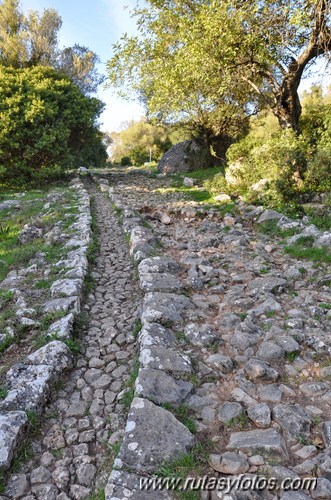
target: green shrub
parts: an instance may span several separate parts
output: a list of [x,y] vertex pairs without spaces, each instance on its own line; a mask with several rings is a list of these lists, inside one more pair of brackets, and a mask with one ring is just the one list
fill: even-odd
[[132,164],[130,157],[126,156],[121,158],[121,166],[131,166]]
[[203,182],[203,187],[213,194],[223,193],[227,193],[229,189],[223,173],[219,173],[214,176],[214,177]]
[[318,147],[315,153],[308,163],[307,170],[305,176],[305,190],[313,192],[326,192],[331,191],[331,143],[329,145]]
[[234,194],[243,195],[251,202],[257,202],[277,207],[294,199],[302,191],[303,185],[302,177],[306,169],[306,143],[302,137],[298,137],[291,131],[287,130],[279,132],[264,143],[253,142],[248,135],[243,141],[241,145],[237,144],[229,148],[228,159],[231,164],[225,176],[229,188]]
[[[92,150],[95,164],[101,160],[101,139],[94,122],[103,109],[103,104],[97,99],[84,96],[76,86],[66,77],[47,67],[37,67],[18,69],[0,67],[0,183],[8,183],[15,180],[15,186],[36,180],[44,180],[54,176],[58,177],[67,169],[91,162],[90,154]],[[105,149],[103,159],[106,159]]]

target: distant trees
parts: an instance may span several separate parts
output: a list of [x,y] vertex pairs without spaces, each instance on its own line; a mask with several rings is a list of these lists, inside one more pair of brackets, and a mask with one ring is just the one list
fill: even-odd
[[36,11],[30,11],[27,17],[20,9],[19,0],[3,0],[0,5],[0,64],[8,67],[19,68],[25,68],[35,66],[51,66],[64,74],[87,95],[96,91],[99,84],[103,81],[103,77],[99,74],[96,68],[98,57],[94,52],[85,47],[77,45],[60,50],[58,44],[58,34],[62,24],[61,16],[53,9],[45,9],[42,14]]
[[171,147],[172,143],[170,136],[170,130],[166,127],[159,125],[154,125],[143,119],[137,122],[133,121],[129,122],[125,128],[120,132],[112,132],[110,135],[112,139],[111,149],[113,161],[119,163],[124,162],[139,165],[149,161],[151,155],[153,160],[159,160],[162,155]]

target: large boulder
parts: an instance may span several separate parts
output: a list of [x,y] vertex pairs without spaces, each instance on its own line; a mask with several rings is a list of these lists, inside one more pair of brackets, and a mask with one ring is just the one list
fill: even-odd
[[212,158],[208,146],[195,140],[186,140],[173,146],[164,154],[159,163],[158,168],[159,172],[164,174],[183,173],[212,166]]

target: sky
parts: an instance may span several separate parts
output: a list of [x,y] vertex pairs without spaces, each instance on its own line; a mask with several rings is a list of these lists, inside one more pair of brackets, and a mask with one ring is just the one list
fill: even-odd
[[[60,48],[77,44],[86,46],[97,54],[101,60],[100,73],[106,73],[106,62],[112,57],[112,45],[118,41],[122,34],[126,32],[130,35],[136,34],[135,20],[130,17],[130,11],[136,4],[136,0],[21,0],[23,11],[34,10],[41,12],[46,8],[53,8],[61,15],[63,24],[60,32],[59,41]],[[138,103],[126,101],[117,97],[113,90],[100,88],[97,96],[106,104],[106,108],[100,117],[101,129],[109,132],[120,129],[122,123],[133,119],[137,120],[144,114],[144,110]]]
[[[21,4],[25,13],[29,10],[36,10],[41,12],[46,8],[54,8],[61,15],[63,23],[59,37],[60,47],[69,46],[76,44],[87,46],[97,54],[101,60],[100,73],[106,73],[106,62],[112,57],[112,44],[116,43],[125,32],[131,35],[136,33],[135,20],[131,18],[130,12],[136,4],[136,0],[21,0]],[[133,119],[137,120],[144,115],[144,110],[138,103],[125,101],[117,97],[113,90],[101,88],[97,96],[106,104],[106,108],[100,118],[101,129],[107,131],[120,130],[123,123]],[[318,63],[311,78],[302,81],[298,91],[309,89],[312,83],[317,80],[325,87],[331,84],[330,74],[324,76],[321,80],[320,75],[324,74],[324,66]]]

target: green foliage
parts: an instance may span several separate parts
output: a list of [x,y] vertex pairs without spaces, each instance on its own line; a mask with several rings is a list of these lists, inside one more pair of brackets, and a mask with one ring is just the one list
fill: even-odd
[[195,433],[197,432],[197,425],[195,421],[192,417],[193,412],[192,411],[185,403],[175,407],[167,403],[166,403],[162,405],[162,406],[169,411],[171,411],[181,423],[187,427],[190,431],[190,432]]
[[[0,183],[7,183],[15,180],[16,187],[21,183],[36,180],[42,181],[51,177],[56,178],[63,174],[64,170],[73,167],[77,167],[84,163],[91,163],[91,146],[94,153],[99,133],[93,123],[104,107],[100,101],[83,96],[77,87],[72,84],[67,78],[60,76],[51,68],[38,67],[25,69],[15,69],[0,67],[0,110],[1,114],[0,131]],[[101,156],[96,155],[93,160],[99,161]]]
[[0,386],[0,399],[5,399],[8,393],[8,389],[4,387]]
[[231,165],[227,177],[228,189],[237,194],[246,195],[249,201],[268,204],[276,208],[295,199],[303,185],[301,178],[302,173],[306,170],[306,145],[302,137],[297,137],[291,130],[280,131],[266,142],[258,142],[254,136],[254,130],[241,142],[230,147],[228,151],[228,160]]
[[157,476],[170,478],[173,477],[183,478],[191,477],[193,473],[194,475],[201,476],[208,460],[208,443],[206,444],[197,443],[188,454],[183,454],[178,458],[166,463],[162,464],[156,472]]
[[305,259],[310,260],[317,263],[331,263],[331,252],[327,248],[319,247],[313,247],[314,238],[310,236],[304,237],[305,236],[298,238],[294,244],[285,247],[285,252],[295,258],[300,259]]

